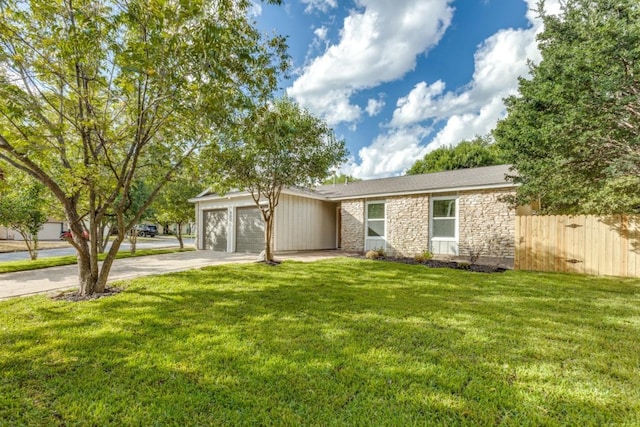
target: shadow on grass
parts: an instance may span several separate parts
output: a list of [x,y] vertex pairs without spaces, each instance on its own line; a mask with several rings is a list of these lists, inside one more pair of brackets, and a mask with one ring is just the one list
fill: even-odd
[[327,425],[352,424],[401,425],[430,424],[633,424],[639,420],[639,377],[640,289],[637,281],[514,272],[490,275],[359,260],[335,260],[306,264],[287,262],[279,266],[231,265],[129,281],[127,291],[114,297],[74,304],[31,298],[2,304],[3,327],[0,350],[0,418],[16,424],[235,424]]

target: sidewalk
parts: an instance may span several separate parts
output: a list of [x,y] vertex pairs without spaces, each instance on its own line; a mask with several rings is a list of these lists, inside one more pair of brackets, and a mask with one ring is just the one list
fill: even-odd
[[[114,262],[109,277],[108,283],[120,280],[143,276],[180,271],[228,263],[248,263],[255,262],[257,254],[228,253],[209,251],[190,251],[159,255],[119,259]],[[77,287],[78,273],[77,265],[69,265],[22,272],[0,274],[0,300],[19,296],[23,296]],[[282,261],[288,260],[311,261],[342,256],[342,251],[312,251],[310,252],[289,252],[276,254],[276,259]]]

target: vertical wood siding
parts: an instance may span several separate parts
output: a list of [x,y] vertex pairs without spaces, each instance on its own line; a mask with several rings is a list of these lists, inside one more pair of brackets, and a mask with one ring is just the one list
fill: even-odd
[[280,198],[275,214],[274,247],[276,251],[299,250],[336,249],[337,245],[336,235],[337,229],[337,216],[336,203],[329,202],[283,194]]
[[633,277],[640,277],[640,216],[632,216],[622,215],[602,217],[598,216],[555,216],[517,216],[516,221],[516,245],[515,268],[523,270],[570,272],[598,275]]

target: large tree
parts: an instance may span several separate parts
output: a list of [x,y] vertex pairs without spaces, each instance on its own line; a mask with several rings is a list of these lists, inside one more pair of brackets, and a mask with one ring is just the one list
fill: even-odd
[[472,140],[465,140],[454,146],[447,146],[438,148],[426,154],[423,159],[417,160],[407,172],[407,175],[412,175],[476,167],[496,165],[506,163],[500,150],[493,142],[491,136],[479,136]]
[[520,78],[519,94],[506,99],[508,115],[498,125],[493,135],[517,171],[511,179],[521,185],[518,189],[518,203],[541,200],[544,212],[571,213],[627,213],[640,211],[640,6],[636,0],[569,0],[563,2],[561,15],[544,14],[544,3],[538,9],[544,22],[544,30],[538,38],[542,59],[539,64],[531,66],[531,78]]
[[[250,0],[193,1],[189,2],[134,0],[124,2],[80,0],[1,0],[0,9],[0,159],[32,176],[48,188],[62,206],[74,235],[72,243],[78,252],[80,294],[90,294],[104,290],[113,261],[127,230],[135,224],[164,184],[190,155],[224,129],[238,111],[250,106],[251,100],[266,96],[275,88],[279,71],[286,68],[285,44],[282,38],[264,39],[247,17]],[[98,263],[98,228],[106,215],[112,215],[118,233],[103,263]],[[127,212],[134,184],[140,180],[152,183],[147,200],[133,212]],[[86,229],[90,239],[81,238]]]
[[331,169],[340,165],[346,160],[347,153],[344,141],[336,139],[333,131],[324,120],[317,118],[294,102],[287,98],[281,98],[255,109],[245,117],[235,138],[231,138],[221,143],[220,152],[207,153],[203,158],[207,159],[212,156],[219,161],[208,162],[214,189],[221,193],[231,189],[241,189],[249,192],[262,215],[265,226],[265,262],[273,262],[272,243],[274,214],[282,189],[286,187],[307,187],[317,185],[328,176]]
[[184,248],[184,244],[182,232],[185,224],[195,221],[195,211],[193,203],[188,202],[189,198],[197,196],[198,193],[202,191],[202,184],[191,174],[183,173],[176,177],[163,188],[153,204],[154,217],[160,224],[176,224],[176,229],[175,236],[179,243],[180,249]]

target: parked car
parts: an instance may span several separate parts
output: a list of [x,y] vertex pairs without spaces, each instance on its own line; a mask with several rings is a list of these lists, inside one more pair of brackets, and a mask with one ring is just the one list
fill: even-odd
[[149,237],[155,237],[158,233],[158,231],[157,226],[153,225],[145,224],[140,224],[134,227],[136,231],[138,236]]
[[[60,240],[70,240],[73,238],[73,234],[71,230],[69,230],[61,232],[60,236]],[[89,234],[85,229],[82,234],[83,237],[87,240],[89,240]]]

